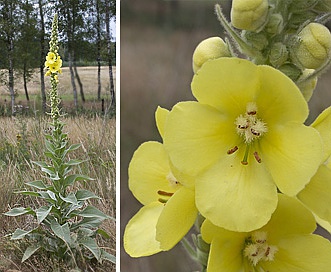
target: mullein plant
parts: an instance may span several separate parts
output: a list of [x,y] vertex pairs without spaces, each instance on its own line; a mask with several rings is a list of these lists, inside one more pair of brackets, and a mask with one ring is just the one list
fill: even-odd
[[62,116],[60,108],[60,101],[58,93],[58,77],[61,72],[62,61],[58,52],[58,18],[56,14],[53,19],[49,53],[46,58],[45,66],[47,69],[46,76],[50,76],[51,86],[49,97],[50,102],[51,132],[45,135],[45,155],[47,161],[34,162],[41,170],[45,180],[36,180],[25,184],[34,190],[17,192],[23,195],[39,198],[38,202],[43,204],[37,208],[25,207],[14,208],[4,214],[9,216],[32,215],[36,220],[35,227],[29,230],[17,229],[11,236],[12,240],[25,239],[30,245],[25,250],[22,262],[41,251],[46,251],[51,256],[75,269],[86,269],[89,260],[96,259],[101,263],[104,259],[115,263],[115,257],[98,246],[96,242],[96,236],[101,235],[106,239],[110,237],[100,226],[102,222],[111,218],[87,202],[93,199],[100,199],[93,193],[84,189],[75,190],[75,183],[79,181],[91,181],[92,179],[85,175],[72,173],[73,167],[80,165],[83,161],[69,158],[69,154],[80,147],[80,143],[69,145],[68,136],[63,130],[65,124],[60,120]]
[[[329,66],[331,58],[331,35],[325,24],[331,17],[331,6],[329,0],[232,0],[230,23],[225,17],[219,4],[215,6],[215,12],[228,37],[224,40],[219,37],[210,37],[200,43],[193,53],[192,63],[194,75],[190,87],[196,100],[176,103],[170,111],[159,107],[156,111],[156,123],[163,142],[159,143],[152,141],[144,143],[135,151],[129,166],[129,187],[133,194],[144,206],[127,224],[124,234],[124,248],[131,257],[147,256],[169,250],[181,241],[193,259],[201,264],[201,271],[216,272],[260,272],[264,271],[319,272],[331,271],[331,243],[326,239],[314,233],[317,223],[331,233],[331,107],[324,110],[311,125],[305,124],[309,111],[308,102],[312,95],[318,79]],[[185,236],[193,225],[198,233],[193,235],[193,245],[189,243]]]

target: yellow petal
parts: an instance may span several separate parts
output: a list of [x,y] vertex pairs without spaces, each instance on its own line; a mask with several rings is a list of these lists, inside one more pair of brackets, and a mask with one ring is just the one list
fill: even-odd
[[267,231],[270,244],[276,244],[285,236],[296,234],[308,234],[314,231],[316,227],[316,223],[312,214],[300,201],[295,198],[287,196],[282,194],[278,194],[279,201],[276,209],[267,225],[262,228],[263,231]]
[[176,188],[171,185],[167,178],[170,172],[170,167],[168,161],[168,156],[161,143],[149,141],[142,144],[135,152],[129,166],[129,187],[134,195],[141,203],[145,205],[153,201],[157,201],[159,197],[158,192],[160,190],[168,192],[175,192]]
[[234,231],[247,232],[261,227],[268,222],[277,205],[278,200],[276,187],[269,174],[264,167],[253,159],[246,166],[239,163],[243,156],[239,149],[235,154],[227,156],[205,172],[196,178],[196,203],[199,210],[202,215],[210,220],[215,225]]
[[156,124],[161,137],[163,138],[164,133],[164,129],[167,116],[168,116],[169,112],[168,110],[163,108],[159,106],[158,107],[155,113]]
[[156,232],[156,225],[164,206],[161,203],[155,202],[141,208],[138,212],[128,223],[125,229],[123,240],[124,246],[125,251],[132,257],[137,257],[148,256],[157,253],[161,251],[159,242],[155,240]]
[[208,261],[207,272],[219,272],[223,271],[230,272],[237,272],[242,271],[243,262],[242,251],[243,240],[236,238],[238,239],[233,240],[229,240],[225,241],[218,238],[213,239],[210,250]]
[[172,162],[179,170],[192,176],[194,176],[217,161],[222,157],[227,155],[227,151],[234,146],[239,137],[235,131],[235,127],[233,123],[229,122],[224,122],[228,119],[215,109],[215,108],[195,102],[181,102],[174,106],[170,113],[169,113],[165,129],[164,141],[164,145],[169,155]]
[[194,223],[198,212],[195,206],[194,191],[191,190],[184,187],[181,187],[168,201],[165,206],[161,214],[156,227],[156,238],[160,243],[160,247],[165,251],[170,249],[176,245],[187,233],[190,229]]
[[331,171],[326,165],[321,165],[316,173],[311,180],[306,186],[298,195],[298,199],[320,218],[326,220],[331,223]]
[[318,130],[322,139],[324,147],[324,154],[323,161],[327,160],[328,156],[329,158],[331,154],[331,139],[330,135],[331,127],[331,107],[330,107],[326,109],[316,118],[316,119],[311,126]]
[[302,123],[306,120],[309,112],[307,103],[304,98],[299,89],[293,82],[293,81],[279,71],[269,66],[258,66],[260,85],[256,95],[256,103],[258,107],[259,116],[270,128],[275,124],[284,123],[294,121]]
[[260,147],[261,149],[261,155],[264,161],[280,191],[288,195],[293,196],[303,189],[305,185],[309,182],[311,178],[316,172],[321,162],[322,156],[322,144],[319,134],[315,129],[294,123],[289,123],[283,126],[274,127],[273,130],[268,131],[261,141]]
[[275,254],[274,260],[272,261],[261,262],[261,267],[263,267],[264,271],[279,271],[302,272],[323,272],[330,271],[331,263],[331,245],[329,241],[319,235],[305,234],[307,235],[293,236],[282,240],[277,244],[278,250]]
[[258,71],[257,66],[251,62],[243,59],[235,58],[223,58],[212,60],[205,63],[193,78],[191,86],[193,94],[199,102],[210,105],[217,108],[222,112],[226,112],[231,117],[236,118],[241,114],[245,112],[247,103],[252,102],[259,84]]

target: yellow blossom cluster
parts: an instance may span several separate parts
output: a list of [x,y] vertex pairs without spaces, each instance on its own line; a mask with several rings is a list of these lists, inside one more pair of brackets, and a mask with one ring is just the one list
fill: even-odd
[[331,271],[331,242],[314,233],[317,223],[331,233],[331,107],[322,112],[310,126],[306,124],[309,111],[308,101],[317,83],[317,78],[330,62],[331,36],[327,28],[319,22],[320,18],[331,18],[331,13],[324,1],[232,0],[231,23],[227,22],[218,4],[215,10],[220,21],[240,53],[247,58],[238,58],[230,41],[215,37],[204,40],[194,49],[192,61],[194,74],[190,85],[195,101],[179,102],[169,110],[158,107],[155,114],[156,124],[163,142],[150,141],[141,144],[135,152],[129,166],[129,188],[137,199],[144,205],[128,223],[124,233],[124,248],[131,257],[147,256],[171,249],[189,232],[195,222],[200,232],[194,240],[196,252],[185,242],[189,252],[202,266],[202,271],[213,272],[225,271],[232,272],[266,271],[315,272]]
[[61,56],[54,52],[49,52],[46,57],[45,66],[48,69],[46,73],[46,76],[50,76],[52,74],[57,73],[61,74],[62,72],[62,68],[61,70],[62,65],[62,61]]

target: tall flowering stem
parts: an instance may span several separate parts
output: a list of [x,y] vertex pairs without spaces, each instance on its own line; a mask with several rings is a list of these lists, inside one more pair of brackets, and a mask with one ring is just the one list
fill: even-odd
[[59,48],[58,45],[58,16],[59,15],[55,14],[52,24],[52,28],[51,39],[49,45],[50,45],[50,49],[45,62],[45,67],[48,69],[45,76],[50,76],[51,85],[51,89],[49,95],[50,99],[51,115],[55,129],[59,124],[60,111],[59,107],[60,101],[58,94],[58,88],[57,88],[59,80],[57,75],[62,73],[61,66],[62,68],[62,61],[60,56],[58,53]]

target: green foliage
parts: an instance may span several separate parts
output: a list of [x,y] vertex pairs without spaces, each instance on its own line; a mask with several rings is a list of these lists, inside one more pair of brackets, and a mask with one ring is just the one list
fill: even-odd
[[29,230],[17,229],[11,236],[12,240],[26,239],[31,243],[26,249],[23,256],[22,261],[25,261],[38,251],[43,250],[49,252],[58,259],[67,261],[75,268],[84,268],[86,260],[95,259],[99,261],[107,260],[115,263],[115,257],[98,247],[95,238],[100,235],[107,239],[108,234],[100,228],[101,222],[111,218],[87,202],[90,200],[99,198],[93,193],[85,189],[75,190],[75,183],[79,181],[90,181],[92,179],[85,175],[73,173],[73,168],[83,162],[75,159],[70,159],[69,154],[80,147],[80,144],[76,144],[68,145],[68,135],[62,132],[63,124],[59,123],[53,129],[50,134],[45,135],[45,150],[44,155],[48,158],[48,162],[41,161],[34,162],[45,176],[45,180],[37,180],[25,183],[31,190],[18,191],[19,194],[39,199],[38,203],[43,203],[38,208],[25,207],[20,207],[11,209],[4,215],[11,216],[32,215],[36,221],[36,227]]

